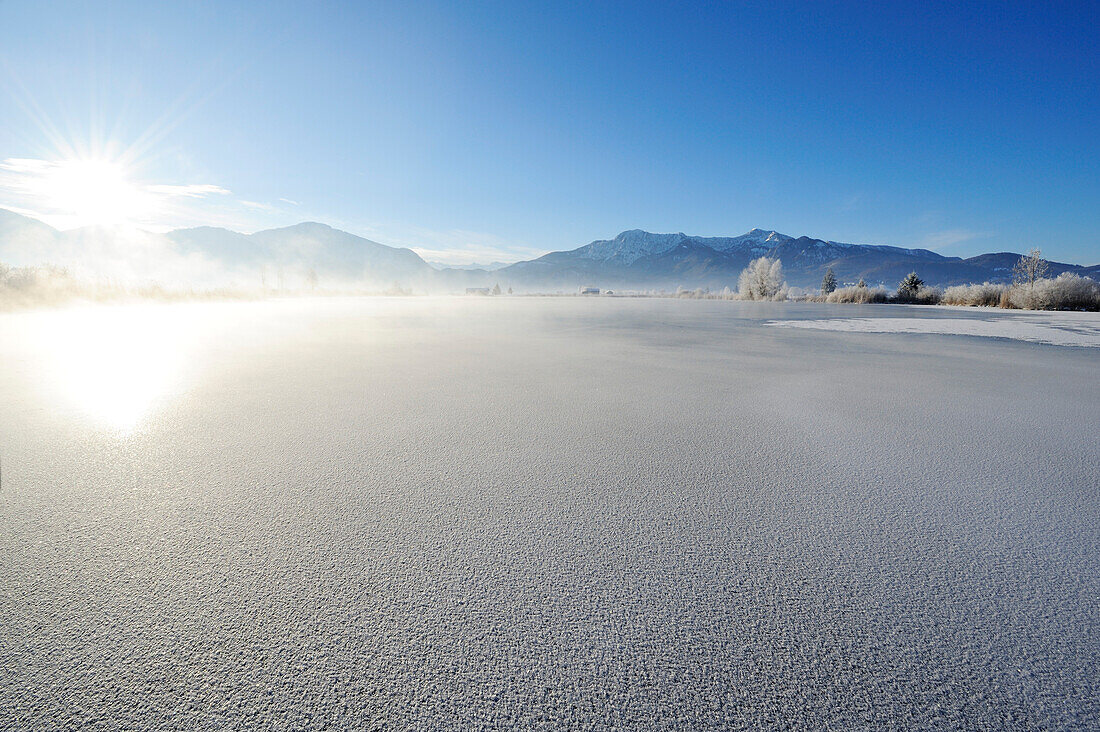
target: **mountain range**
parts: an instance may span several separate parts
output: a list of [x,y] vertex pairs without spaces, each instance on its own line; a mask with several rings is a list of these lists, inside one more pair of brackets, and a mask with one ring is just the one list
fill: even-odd
[[[500,277],[566,287],[579,282],[608,286],[658,288],[735,286],[739,273],[752,259],[762,256],[781,259],[785,278],[792,287],[818,288],[826,270],[832,268],[840,283],[855,283],[861,279],[872,285],[880,283],[892,287],[914,270],[929,284],[943,286],[975,282],[1011,282],[1013,266],[1021,255],[1007,252],[984,254],[969,258],[947,257],[926,249],[910,249],[888,246],[851,244],[805,237],[793,237],[768,230],[754,229],[737,237],[701,237],[678,234],[655,234],[639,230],[627,231],[610,240],[599,240],[573,250],[553,252],[534,260],[517,263],[498,271]],[[1049,268],[1052,275],[1067,271],[1097,278],[1100,274],[1100,265],[1087,267],[1050,261]]]
[[[319,223],[305,223],[248,234],[212,227],[182,229],[160,234],[127,227],[93,227],[60,232],[35,219],[0,208],[0,262],[10,265],[59,265],[93,276],[193,285],[259,285],[297,287],[305,284],[382,289],[397,287],[418,291],[459,292],[466,287],[499,285],[523,292],[573,291],[580,286],[627,289],[735,288],[740,271],[755,257],[781,258],[786,280],[793,287],[817,288],[826,269],[832,268],[840,282],[894,285],[913,270],[931,285],[1010,281],[1019,253],[989,253],[967,258],[947,257],[930,250],[843,243],[756,229],[736,237],[703,237],[632,230],[570,250],[552,252],[535,259],[487,269],[431,265],[410,249],[390,247]],[[1051,275],[1067,271],[1100,280],[1100,267],[1049,262]]]

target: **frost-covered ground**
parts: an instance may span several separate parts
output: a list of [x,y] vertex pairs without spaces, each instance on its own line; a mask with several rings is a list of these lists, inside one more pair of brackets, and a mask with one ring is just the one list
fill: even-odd
[[474,298],[167,305],[0,315],[0,728],[561,728],[1096,729],[1100,724],[1100,351],[995,338],[777,328],[770,321],[884,318],[985,321],[1005,316],[985,311],[675,300]]
[[854,317],[852,312],[837,312],[835,317],[816,320],[812,319],[778,320],[769,322],[774,326],[838,331],[884,333],[918,333],[1006,338],[1062,346],[1100,347],[1100,315],[1087,312],[1008,312],[984,309],[979,311],[970,310],[965,317],[936,317],[925,307],[918,307],[922,312],[916,317]]

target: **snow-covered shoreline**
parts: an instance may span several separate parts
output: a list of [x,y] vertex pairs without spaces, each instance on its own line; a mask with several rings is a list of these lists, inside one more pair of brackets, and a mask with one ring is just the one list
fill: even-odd
[[[989,308],[990,317],[953,318],[949,317],[861,317],[855,316],[800,320],[768,320],[768,325],[781,328],[794,328],[844,332],[877,333],[903,333],[971,336],[1010,339],[1049,345],[1100,348],[1100,313],[1085,313],[1034,311],[998,311]],[[974,311],[972,306],[910,306],[915,307],[949,307],[963,311]]]

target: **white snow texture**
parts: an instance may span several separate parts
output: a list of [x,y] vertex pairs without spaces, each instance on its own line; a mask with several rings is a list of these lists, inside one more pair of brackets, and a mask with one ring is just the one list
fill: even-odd
[[814,320],[775,320],[768,324],[778,327],[871,333],[900,333],[956,335],[1003,338],[1062,346],[1100,347],[1100,316],[1095,313],[1037,312],[1025,314],[996,314],[979,317],[953,318],[949,317],[877,317],[871,318],[843,317]]
[[[1098,729],[1100,723],[1100,445],[1096,436],[1098,352],[1000,339],[768,328],[767,321],[836,318],[838,306],[720,301],[501,297],[330,300],[158,306],[147,311],[181,335],[173,379],[130,429],[102,422],[46,361],[54,346],[32,346],[28,328],[52,344],[70,314],[0,314],[0,729]],[[915,309],[866,305],[853,314],[928,323]],[[103,307],[89,328],[107,328],[128,309]]]

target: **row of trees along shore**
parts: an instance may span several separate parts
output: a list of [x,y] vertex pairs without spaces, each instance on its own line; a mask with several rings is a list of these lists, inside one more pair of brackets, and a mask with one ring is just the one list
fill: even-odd
[[[1049,278],[1049,267],[1038,249],[1032,249],[1014,265],[1012,284],[990,283],[960,285],[942,288],[928,286],[916,272],[909,273],[892,293],[883,286],[869,287],[862,278],[856,285],[841,286],[832,268],[826,269],[819,293],[793,298],[825,303],[889,303],[996,307],[1016,309],[1065,310],[1100,310],[1100,284],[1090,278],[1067,272]],[[750,262],[740,276],[736,294],[726,287],[719,295],[706,290],[678,290],[677,297],[780,301],[789,299],[789,289],[783,279],[782,264],[779,259],[761,257]]]

